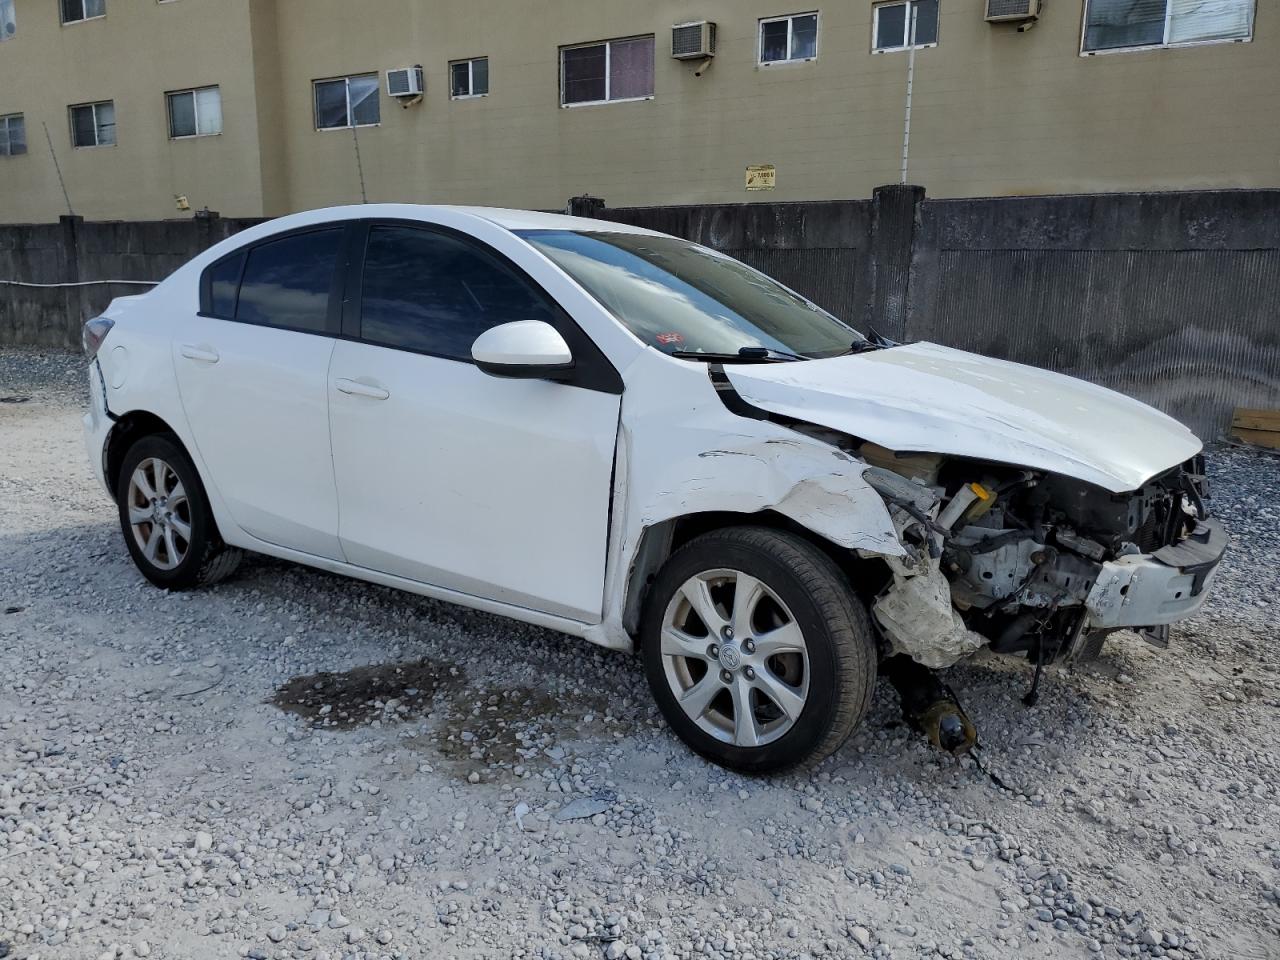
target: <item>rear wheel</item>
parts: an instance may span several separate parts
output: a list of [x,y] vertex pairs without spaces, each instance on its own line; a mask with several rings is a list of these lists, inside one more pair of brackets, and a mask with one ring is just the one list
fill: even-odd
[[867,712],[876,678],[877,651],[867,613],[832,560],[805,539],[790,533],[765,528],[737,527],[709,533],[690,542],[671,557],[658,576],[647,600],[641,640],[647,676],[656,700],[672,728],[694,750],[720,765],[748,772],[767,772],[818,761],[838,749]]
[[117,480],[117,499],[122,530],[129,552],[141,572],[155,585],[176,591],[213,583],[233,573],[241,557],[241,551],[225,546],[218,534],[203,486],[192,462],[174,438],[166,435],[151,435],[138,440],[125,455]]

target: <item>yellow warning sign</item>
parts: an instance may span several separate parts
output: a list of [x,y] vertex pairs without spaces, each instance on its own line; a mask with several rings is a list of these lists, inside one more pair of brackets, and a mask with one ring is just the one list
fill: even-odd
[[746,166],[745,185],[747,191],[770,190],[775,189],[776,171],[774,164],[761,164]]

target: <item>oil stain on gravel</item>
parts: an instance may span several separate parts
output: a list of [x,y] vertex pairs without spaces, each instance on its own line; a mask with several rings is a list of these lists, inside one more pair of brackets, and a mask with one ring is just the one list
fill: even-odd
[[442,686],[465,684],[465,678],[455,669],[424,659],[410,663],[370,665],[339,673],[323,672],[293,678],[277,690],[272,702],[281,709],[310,721],[315,726],[339,730],[389,721],[407,719],[430,711],[435,696]]

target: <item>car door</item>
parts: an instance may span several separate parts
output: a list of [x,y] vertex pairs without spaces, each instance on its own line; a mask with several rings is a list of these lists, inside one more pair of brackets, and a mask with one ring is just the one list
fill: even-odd
[[331,225],[292,233],[253,245],[212,265],[203,276],[200,313],[182,318],[174,337],[174,361],[184,409],[206,474],[204,479],[216,488],[236,524],[257,540],[323,557],[340,560],[337,497],[331,461],[328,410],[328,369],[341,316],[340,285],[345,274],[345,225]]
[[[601,620],[613,461],[618,428],[621,382],[604,357],[535,283],[492,249],[462,234],[417,225],[378,223],[369,225],[362,271],[357,267],[347,305],[358,336],[336,344],[331,366],[331,431],[340,510],[340,540],[349,562],[459,592],[587,622]],[[503,322],[532,319],[555,323],[575,351],[575,382],[499,378],[483,373],[471,360],[471,344],[481,332]]]

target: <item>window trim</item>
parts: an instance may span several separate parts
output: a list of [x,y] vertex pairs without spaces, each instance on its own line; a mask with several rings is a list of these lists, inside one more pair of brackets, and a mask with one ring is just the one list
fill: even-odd
[[[60,25],[64,27],[100,19],[104,19],[107,15],[107,9],[106,0],[103,0],[103,13],[90,16],[83,16],[77,19],[71,20],[67,20],[62,17],[65,11],[61,0],[59,0]],[[81,11],[84,12],[84,0],[81,0]]]
[[[756,42],[757,67],[772,67],[816,62],[820,53],[821,17],[820,11],[815,9],[791,14],[760,18],[757,25]],[[763,60],[763,31],[766,23],[787,22],[787,58],[779,60]],[[812,16],[815,20],[814,54],[812,57],[796,58],[790,56],[793,42],[794,18]]]
[[[102,104],[112,104],[114,115],[115,105],[114,98],[105,100],[67,105],[67,113],[71,143],[73,149],[94,149],[118,146],[118,132],[111,143],[105,143],[99,142],[98,137],[99,124],[97,114],[97,107]],[[74,116],[73,110],[90,106],[93,110],[95,143],[91,144],[77,144],[76,140]],[[112,126],[118,131],[118,120],[114,120]]]
[[[165,92],[165,99],[168,124],[168,139],[172,141],[189,140],[208,137],[221,136],[223,131],[221,125],[216,133],[199,133],[199,116],[198,99],[194,94],[207,90],[217,90],[221,106],[220,84],[211,84],[201,86],[181,89]],[[192,108],[197,132],[192,134],[174,135],[173,128],[172,97],[186,95],[192,95]],[[171,2],[171,0],[158,0],[158,2]]]
[[885,0],[874,5],[871,32],[871,54],[878,55],[889,53],[908,52],[913,49],[919,50],[937,47],[940,38],[941,16],[941,4],[939,4],[938,22],[936,26],[938,38],[929,43],[917,44],[908,42],[901,46],[880,48],[876,46],[880,13],[881,9],[893,6],[907,6],[908,14],[904,25],[903,38],[905,42],[908,38],[911,22],[911,10],[919,0]]
[[[654,40],[654,84],[656,89],[656,34],[649,33],[560,46],[558,53],[560,84],[559,96],[561,109],[568,109],[619,103],[628,103],[648,101],[655,99],[655,93],[636,97],[610,98],[612,45],[616,43],[647,39]],[[588,47],[605,46],[605,99],[588,101],[565,102],[565,66],[564,53],[569,50],[590,48]]]
[[479,94],[472,92],[461,95],[456,95],[452,93],[453,79],[453,68],[457,65],[464,63],[468,65],[468,91],[474,91],[474,63],[479,60],[488,61],[489,56],[481,56],[457,59],[449,61],[449,84],[451,100],[460,100],[481,99],[489,96],[488,90]]
[[[318,132],[338,131],[378,127],[382,125],[380,104],[382,79],[380,71],[376,70],[323,78],[312,79],[313,128]],[[343,80],[345,86],[348,123],[346,125],[321,127],[319,121],[318,86],[325,83],[332,83]],[[350,79],[369,77],[375,78],[376,94],[379,99],[379,120],[373,123],[355,123],[350,92]]]
[[616,395],[623,394],[624,381],[611,360],[552,294],[523,268],[503,252],[471,234],[438,223],[400,218],[370,218],[351,222],[356,226],[350,240],[340,339],[382,349],[395,351],[478,367],[473,358],[464,359],[409,347],[388,345],[364,339],[360,332],[364,269],[369,235],[374,227],[395,227],[415,229],[452,238],[476,250],[501,266],[530,287],[550,308],[552,323],[565,339],[574,359],[574,367],[565,377],[555,379],[557,384]]
[[[206,265],[202,270],[199,283],[197,316],[272,330],[335,338],[339,338],[342,330],[343,300],[349,273],[353,231],[358,221],[337,220],[290,229],[243,244]],[[226,316],[212,312],[212,273],[215,267],[236,257],[242,257],[233,314],[238,310],[240,292],[250,256],[256,248],[302,235],[326,231],[342,231],[339,254],[329,292],[324,329],[317,330],[261,323],[233,316]]]
[[1089,51],[1085,46],[1087,36],[1089,7],[1093,0],[1085,0],[1082,6],[1080,36],[1080,57],[1084,58],[1109,55],[1165,50],[1172,50],[1215,45],[1249,43],[1253,41],[1256,32],[1257,0],[1251,0],[1251,11],[1248,36],[1236,38],[1216,38],[1171,42],[1167,40],[1170,30],[1172,5],[1171,0],[1165,0],[1164,41],[1160,43],[1113,47]]
[[[0,115],[0,126],[4,127],[5,147],[4,152],[0,152],[0,158],[9,159],[30,155],[26,139],[25,113],[20,111],[8,114]],[[15,118],[21,119],[23,129],[23,150],[18,153],[12,152],[12,143],[9,136],[9,121]]]

